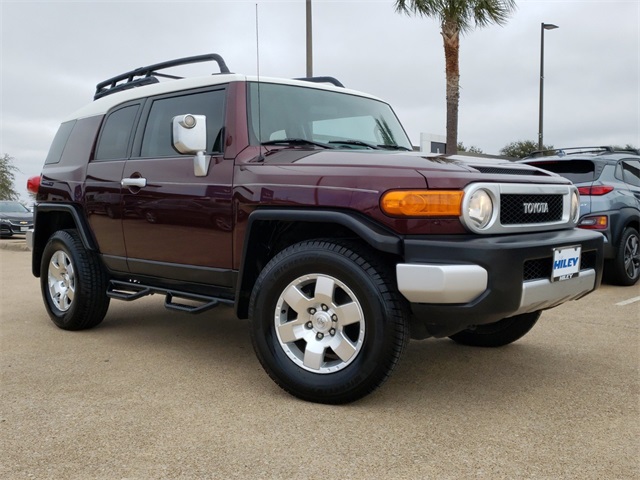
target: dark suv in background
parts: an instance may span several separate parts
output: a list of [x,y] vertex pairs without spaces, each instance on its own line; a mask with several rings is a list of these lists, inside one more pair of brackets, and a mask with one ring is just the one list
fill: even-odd
[[605,276],[614,283],[627,286],[636,284],[640,276],[640,152],[636,150],[616,150],[612,147],[574,147],[559,149],[553,152],[535,152],[523,162],[558,174],[572,181],[578,188],[580,195],[580,218],[577,227],[599,231],[605,236]]

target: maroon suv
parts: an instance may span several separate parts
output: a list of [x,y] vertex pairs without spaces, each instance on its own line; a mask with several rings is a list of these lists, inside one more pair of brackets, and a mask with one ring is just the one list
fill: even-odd
[[[40,277],[45,307],[57,326],[71,331],[95,327],[105,318],[110,299],[133,300],[149,294],[163,294],[168,309],[198,314],[220,304],[232,305],[240,318],[249,318],[254,349],[266,372],[285,390],[307,401],[345,404],[375,390],[391,373],[410,338],[448,337],[461,344],[494,347],[509,344],[528,332],[544,310],[581,297],[596,289],[601,281],[603,240],[600,234],[574,228],[579,214],[579,192],[567,179],[527,165],[469,157],[433,155],[413,152],[409,139],[390,106],[375,97],[346,89],[333,77],[290,80],[250,77],[230,73],[221,57],[215,54],[176,60],[133,70],[97,84],[96,99],[63,122],[51,146],[39,183],[33,236],[33,275]],[[218,62],[221,74],[182,79],[158,72],[170,67],[209,60]]]

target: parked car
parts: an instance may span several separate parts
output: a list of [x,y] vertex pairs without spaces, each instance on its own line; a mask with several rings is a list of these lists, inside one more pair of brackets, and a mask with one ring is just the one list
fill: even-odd
[[[500,159],[431,155],[412,151],[410,140],[389,104],[368,94],[348,89],[334,78],[278,79],[231,74],[219,54],[166,61],[121,74],[97,84],[95,100],[67,118],[61,125],[32,191],[38,194],[31,270],[40,280],[44,305],[52,321],[63,330],[81,330],[97,326],[104,318],[111,299],[132,300],[151,294],[163,294],[166,308],[197,314],[221,304],[233,305],[239,318],[248,318],[255,353],[270,378],[287,391],[307,401],[345,404],[369,394],[384,382],[398,362],[410,338],[447,337],[460,344],[495,348],[517,341],[535,325],[542,311],[589,294],[601,284],[603,235],[578,229],[579,197],[576,186],[559,175]],[[202,77],[159,81],[161,69],[209,60],[217,61],[221,73]],[[121,216],[104,215],[110,207]]]
[[28,230],[33,228],[33,221],[34,215],[27,207],[16,201],[0,201],[0,237],[10,237],[17,234],[21,234],[24,235]]
[[578,188],[580,195],[580,216],[578,227],[601,232],[605,237],[605,276],[614,283],[627,286],[635,285],[640,277],[640,150],[616,150],[611,147],[573,147],[560,149],[553,152],[535,152],[522,162],[556,173],[572,181]]

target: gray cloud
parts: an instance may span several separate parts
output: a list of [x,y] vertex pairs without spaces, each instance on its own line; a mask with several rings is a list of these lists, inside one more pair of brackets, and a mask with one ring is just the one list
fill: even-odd
[[[305,1],[84,1],[0,1],[1,40],[0,152],[12,154],[22,172],[15,185],[23,192],[27,176],[38,174],[58,124],[64,117],[91,100],[97,82],[138,66],[185,56],[211,52],[222,53],[232,71],[253,75],[258,72],[255,16],[258,3],[260,75],[294,77],[305,74]],[[633,1],[519,1],[519,9],[506,26],[473,31],[461,40],[460,140],[492,154],[514,139],[537,139],[540,22],[555,23],[561,28],[545,33],[545,142],[560,146],[592,144],[640,144],[640,3]],[[338,76],[348,87],[372,93],[391,102],[415,145],[419,143],[420,132],[445,134],[444,61],[442,42],[437,21],[395,14],[392,1],[314,1],[314,74]],[[212,67],[193,66],[182,71],[189,76],[212,73]]]

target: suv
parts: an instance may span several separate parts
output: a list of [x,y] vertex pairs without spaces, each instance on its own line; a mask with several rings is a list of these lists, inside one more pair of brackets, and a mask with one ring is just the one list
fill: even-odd
[[[325,403],[347,403],[367,395],[386,380],[411,338],[448,337],[461,344],[494,347],[509,344],[529,332],[543,311],[592,292],[601,283],[603,236],[576,228],[580,202],[576,187],[563,177],[525,165],[467,157],[432,155],[413,152],[409,139],[390,106],[375,97],[346,89],[333,77],[289,80],[248,77],[230,73],[221,57],[213,54],[165,62],[131,71],[97,84],[96,100],[66,119],[55,136],[37,187],[36,226],[31,238],[33,275],[40,278],[45,307],[54,324],[65,330],[93,328],[103,320],[111,299],[132,300],[151,294],[163,294],[166,308],[196,314],[221,304],[233,306],[238,318],[249,318],[253,347],[264,369],[279,386],[301,399]],[[159,82],[161,69],[210,60],[218,62],[221,74]]]
[[625,286],[635,285],[640,277],[640,152],[636,150],[616,150],[611,147],[574,147],[559,149],[553,152],[535,152],[523,162],[558,174],[572,181],[578,188],[581,197],[579,227],[598,231],[605,235],[605,275],[614,283]]

